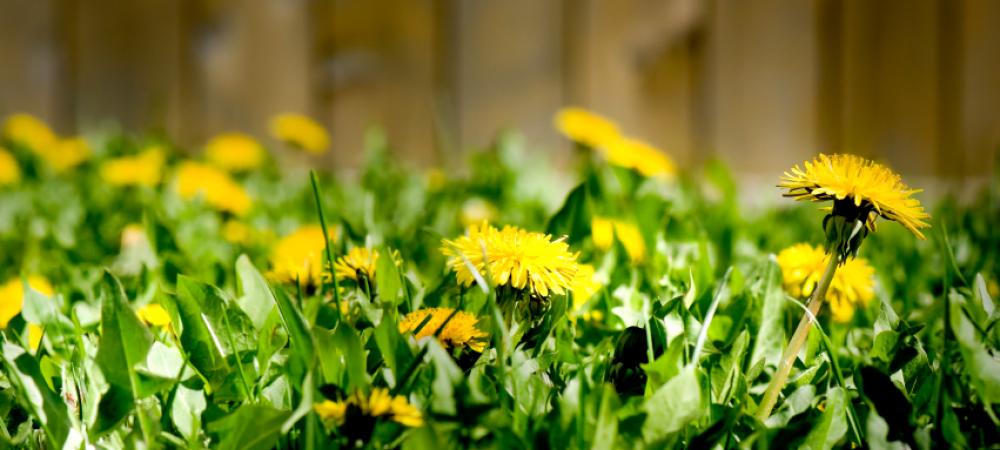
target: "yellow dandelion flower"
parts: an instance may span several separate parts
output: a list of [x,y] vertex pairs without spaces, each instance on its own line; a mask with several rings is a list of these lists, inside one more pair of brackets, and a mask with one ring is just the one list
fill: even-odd
[[330,138],[325,128],[314,120],[306,116],[298,114],[287,113],[278,115],[271,119],[270,128],[272,136],[277,139],[286,142],[313,154],[323,153],[330,146]]
[[141,321],[149,326],[159,327],[170,330],[171,326],[171,320],[167,311],[160,304],[154,303],[150,303],[140,308],[137,312],[137,316]]
[[670,157],[662,151],[643,141],[633,138],[623,137],[614,141],[605,147],[603,153],[609,163],[623,167],[635,170],[645,177],[656,177],[668,179],[674,177],[677,172],[676,165]]
[[41,344],[42,339],[44,334],[44,328],[38,324],[29,323],[27,328],[28,336],[28,342],[29,348],[32,352],[37,351]]
[[614,238],[614,223],[612,220],[596,216],[593,216],[591,223],[592,239],[594,244],[598,249],[605,250],[610,249],[613,244]]
[[422,413],[415,407],[411,405],[405,397],[400,395],[392,396],[388,389],[382,388],[373,388],[368,396],[358,390],[346,399],[339,401],[325,400],[312,406],[314,410],[328,427],[333,428],[344,425],[347,419],[347,409],[353,407],[364,416],[372,418],[385,418],[409,427],[421,427],[424,423]]
[[79,137],[60,139],[49,145],[42,148],[40,155],[56,173],[62,173],[79,165],[84,162],[90,157],[91,151],[89,146],[83,138]]
[[558,111],[555,117],[555,127],[565,136],[574,141],[595,149],[607,146],[619,138],[619,132],[616,124],[603,116],[579,107],[567,107]]
[[[303,286],[318,286],[322,280],[327,240],[323,233],[322,227],[315,225],[307,225],[284,237],[273,247],[270,256],[271,270],[269,274],[273,280],[284,283],[293,283],[298,279]],[[335,241],[335,234],[331,232],[330,239]]]
[[467,228],[476,224],[482,223],[484,221],[490,222],[497,216],[497,211],[493,204],[485,200],[478,197],[467,199],[463,204],[460,211],[460,220],[463,226]]
[[21,172],[17,161],[12,154],[0,146],[0,186],[16,184],[21,180]]
[[414,332],[426,319],[426,324],[413,335],[417,339],[433,336],[447,319],[454,314],[437,336],[440,343],[447,348],[454,348],[467,347],[476,352],[481,352],[486,348],[488,335],[477,327],[478,319],[472,314],[462,311],[455,312],[454,308],[426,308],[407,314],[399,323],[400,333]]
[[871,229],[877,216],[898,222],[921,240],[925,238],[920,229],[930,226],[923,220],[930,218],[920,203],[910,196],[921,191],[907,187],[902,181],[899,175],[882,165],[854,155],[840,154],[829,156],[821,154],[813,160],[805,162],[802,169],[797,165],[783,175],[778,187],[789,190],[785,195],[799,200],[822,201],[835,200],[835,209],[838,204],[851,204],[862,211],[859,217],[864,218]]
[[325,425],[330,428],[334,428],[343,424],[345,420],[348,403],[345,401],[341,401],[323,400],[325,401],[313,404],[313,409],[319,416]]
[[161,180],[163,166],[165,162],[165,156],[163,150],[159,147],[154,146],[147,149],[138,155],[121,157],[103,162],[100,168],[100,175],[105,183],[115,186],[156,186]]
[[263,147],[257,140],[250,136],[242,133],[225,133],[214,137],[205,145],[205,156],[207,161],[223,169],[235,172],[243,172],[258,168],[263,162],[265,154]]
[[[21,277],[16,277],[9,280],[0,287],[0,329],[6,328],[11,319],[20,314],[23,306],[24,291]],[[47,296],[52,296],[54,291],[50,283],[45,278],[38,276],[29,276],[27,279],[30,288]]]
[[346,255],[342,256],[336,261],[335,266],[336,275],[340,279],[351,279],[357,281],[360,275],[362,275],[372,282],[375,278],[376,265],[378,260],[379,254],[378,250],[373,250],[363,247],[354,247],[348,251]]
[[499,230],[484,222],[478,227],[470,227],[465,235],[453,240],[445,240],[441,251],[450,258],[447,265],[456,273],[458,281],[468,287],[475,279],[467,264],[466,259],[482,275],[490,275],[495,286],[509,286],[516,289],[529,289],[533,295],[548,297],[550,293],[565,294],[577,272],[577,254],[571,253],[563,238],[553,241],[549,235],[524,230],[517,227],[507,226]]
[[177,174],[176,190],[182,198],[189,199],[201,195],[207,204],[219,210],[228,212],[241,216],[247,213],[251,206],[251,199],[244,189],[226,173],[214,167],[191,161],[186,161],[179,166]]
[[614,222],[615,233],[625,249],[630,259],[633,264],[640,264],[644,262],[646,257],[646,246],[644,238],[636,225],[628,222],[618,221]]
[[47,124],[32,115],[22,113],[18,113],[7,117],[3,127],[3,136],[38,153],[49,147],[57,141],[57,137]]
[[579,264],[579,269],[571,285],[571,289],[573,296],[573,304],[571,309],[575,311],[581,307],[597,292],[601,289],[602,284],[598,278],[594,267],[589,264]]
[[[836,271],[828,289],[826,298],[830,305],[833,319],[839,322],[847,322],[852,318],[857,305],[866,306],[874,295],[874,270],[863,258],[856,258],[847,261]],[[784,289],[792,296],[803,299],[809,297],[815,289],[829,260],[828,256],[822,247],[815,247],[809,244],[801,243],[782,250],[778,255],[777,260],[782,272]]]

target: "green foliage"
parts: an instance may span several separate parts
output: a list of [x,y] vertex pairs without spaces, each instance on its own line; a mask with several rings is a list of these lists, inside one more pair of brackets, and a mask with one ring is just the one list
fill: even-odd
[[[823,243],[823,213],[810,205],[747,207],[734,175],[719,160],[672,180],[649,179],[586,154],[576,179],[549,167],[510,132],[437,179],[396,162],[384,131],[368,134],[366,163],[356,180],[319,172],[313,179],[269,166],[233,177],[254,198],[251,212],[241,217],[215,211],[202,199],[182,200],[169,177],[158,187],[113,187],[100,180],[98,166],[109,157],[136,152],[149,139],[107,135],[95,149],[95,159],[65,175],[50,175],[30,152],[4,141],[24,165],[22,183],[0,189],[0,278],[22,283],[40,274],[56,288],[52,296],[27,288],[20,313],[3,329],[0,380],[0,448],[151,448],[298,449],[350,447],[423,449],[466,448],[988,448],[1000,446],[1000,313],[995,303],[1000,277],[1000,236],[995,230],[1000,208],[995,187],[970,204],[944,198],[935,209],[930,242],[918,242],[897,225],[885,223],[866,237],[859,253],[876,269],[876,295],[845,324],[832,320],[825,306],[771,417],[762,423],[753,416],[804,308],[783,289],[782,271],[773,255],[795,242]],[[591,297],[552,296],[536,323],[506,321],[498,305],[504,293],[495,286],[460,286],[445,264],[441,242],[463,234],[469,200],[489,205],[490,221],[547,233],[568,243],[580,262],[593,265],[601,286]],[[318,285],[275,282],[269,257],[277,238],[321,219],[337,237],[321,258],[323,269],[354,246],[378,251],[373,280],[325,279]],[[482,352],[399,329],[406,314],[427,307],[455,308],[475,316],[488,344]],[[355,403],[341,418],[320,416],[316,407],[384,391],[418,411],[423,425],[410,428],[389,414],[368,416]],[[633,265],[620,242],[598,249],[590,234],[594,214],[636,224],[646,247],[645,262]],[[141,251],[129,250],[120,235],[128,224],[141,224],[147,242]],[[224,230],[233,221],[254,230],[246,241],[227,241]],[[169,326],[153,324],[143,311],[155,303],[172,319]],[[777,190],[753,194],[779,197]]]

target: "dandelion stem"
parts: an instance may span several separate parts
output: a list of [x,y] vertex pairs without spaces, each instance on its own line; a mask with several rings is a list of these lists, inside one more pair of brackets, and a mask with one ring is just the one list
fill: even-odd
[[777,401],[778,396],[785,385],[792,366],[802,346],[805,342],[811,328],[812,322],[819,312],[823,303],[826,292],[832,280],[839,262],[839,256],[833,253],[823,274],[811,296],[807,305],[808,311],[804,314],[783,355],[780,364],[765,393],[756,414],[758,420],[763,421],[768,418]]

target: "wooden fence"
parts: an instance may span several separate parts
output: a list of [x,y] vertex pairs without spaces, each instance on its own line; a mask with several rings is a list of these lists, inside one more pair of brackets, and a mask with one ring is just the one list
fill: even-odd
[[135,129],[163,129],[193,148],[214,132],[235,129],[265,135],[267,118],[278,111],[307,111],[331,128],[335,151],[320,164],[338,166],[356,165],[367,125],[384,124],[396,149],[417,164],[440,164],[457,152],[486,145],[501,127],[519,128],[532,148],[564,158],[567,146],[551,128],[552,113],[563,104],[583,104],[618,120],[627,131],[656,143],[688,167],[720,154],[743,175],[768,177],[818,151],[848,151],[883,159],[905,174],[949,180],[980,179],[992,173],[1000,136],[1000,1],[983,0],[269,0],[0,0],[0,114],[26,110],[44,117],[65,133],[113,120]]

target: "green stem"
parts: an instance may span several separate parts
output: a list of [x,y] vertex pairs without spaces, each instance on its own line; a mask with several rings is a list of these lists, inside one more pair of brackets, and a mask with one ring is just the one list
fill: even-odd
[[329,237],[327,224],[326,222],[319,191],[319,182],[315,171],[310,171],[310,177],[318,214],[326,245],[326,255],[333,287],[334,309],[338,320],[335,322],[339,323],[341,318],[340,309],[339,286],[336,274],[333,252]]
[[826,292],[832,280],[839,262],[839,257],[835,254],[831,254],[828,264],[807,305],[809,311],[804,314],[783,355],[779,366],[766,391],[756,414],[758,420],[765,421],[769,416],[777,401],[778,396],[786,383],[788,376],[801,348],[805,342],[811,327],[813,318],[818,315],[824,300]]

